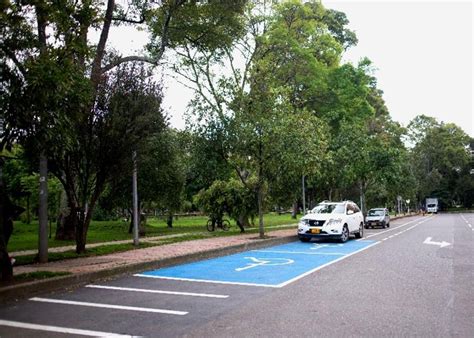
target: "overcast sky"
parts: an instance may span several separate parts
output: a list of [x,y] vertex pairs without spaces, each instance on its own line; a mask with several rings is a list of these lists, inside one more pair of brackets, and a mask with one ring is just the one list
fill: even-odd
[[323,0],[323,6],[345,12],[350,22],[349,28],[355,31],[359,41],[357,47],[350,48],[344,58],[354,63],[366,56],[372,61],[377,70],[375,74],[378,81],[378,87],[384,91],[384,98],[393,119],[405,125],[417,115],[423,114],[435,117],[440,121],[453,122],[462,128],[474,138],[473,85],[473,5],[471,1],[361,1]]
[[[363,56],[371,59],[376,70],[375,75],[378,80],[378,87],[384,91],[384,98],[393,119],[405,125],[417,115],[423,114],[435,117],[440,121],[453,122],[462,128],[474,138],[473,87],[473,5],[471,1],[408,1],[396,0],[392,1],[380,0],[322,0],[323,6],[345,12],[350,22],[349,28],[355,31],[359,40],[358,45],[348,50],[344,56],[344,60],[356,64]],[[183,115],[192,93],[167,77],[164,104],[169,114],[172,126],[182,129],[185,125]],[[132,33],[118,30],[111,37],[111,45],[143,46],[146,41],[145,32]]]

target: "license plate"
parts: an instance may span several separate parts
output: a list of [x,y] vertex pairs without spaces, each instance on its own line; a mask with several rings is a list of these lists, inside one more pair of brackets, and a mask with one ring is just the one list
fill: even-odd
[[319,234],[320,233],[320,229],[311,229],[311,233],[315,234]]

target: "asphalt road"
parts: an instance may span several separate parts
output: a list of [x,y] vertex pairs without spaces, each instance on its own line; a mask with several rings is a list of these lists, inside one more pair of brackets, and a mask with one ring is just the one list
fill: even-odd
[[[366,245],[363,249],[340,255],[336,242],[324,247],[314,243],[301,243],[306,251],[294,252],[286,257],[303,260],[314,260],[317,255],[308,254],[309,249],[330,249],[327,254],[335,256],[333,260],[275,287],[221,283],[186,280],[145,278],[134,276],[98,283],[93,287],[83,287],[67,293],[49,294],[0,309],[0,337],[53,337],[121,334],[125,335],[163,337],[235,337],[358,336],[369,337],[392,336],[449,337],[474,337],[474,214],[440,214],[434,216],[414,217],[393,221],[389,229],[367,229],[362,243]],[[284,267],[250,260],[241,270],[273,269],[273,274],[282,273],[293,264]]]

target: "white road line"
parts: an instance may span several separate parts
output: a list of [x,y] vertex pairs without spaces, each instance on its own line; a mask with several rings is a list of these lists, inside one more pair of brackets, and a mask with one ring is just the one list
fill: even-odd
[[219,284],[240,285],[247,286],[268,287],[275,288],[280,287],[276,285],[260,284],[254,283],[232,282],[223,281],[211,280],[198,279],[186,278],[171,277],[161,276],[152,275],[140,274],[134,274],[134,276],[139,277],[151,278],[160,279],[173,280],[184,281],[197,282],[206,283]]
[[410,227],[392,235],[385,238],[381,239],[381,241],[385,241],[392,238],[396,236],[404,233],[410,230],[415,228],[419,225],[425,222],[427,220],[424,220]]
[[290,251],[280,250],[282,251],[276,250],[250,250],[253,252],[275,253],[280,253],[297,254],[316,255],[336,255],[338,256],[345,255],[345,253],[334,253],[314,252],[306,252]]
[[25,329],[45,331],[62,333],[80,335],[86,336],[101,337],[135,337],[130,335],[124,335],[106,332],[86,330],[69,328],[63,327],[44,325],[34,324],[14,321],[2,320],[0,318],[0,326],[5,326]]
[[206,294],[202,293],[179,292],[173,291],[156,290],[148,289],[131,288],[123,287],[119,287],[100,285],[86,285],[86,287],[91,288],[105,289],[110,290],[124,291],[137,292],[150,293],[163,294],[174,295],[191,296],[198,297],[219,298],[227,298],[230,296],[228,295]]
[[98,303],[83,302],[62,300],[56,299],[52,299],[35,297],[29,299],[32,301],[43,302],[60,304],[71,305],[86,306],[91,307],[106,308],[123,310],[144,312],[159,313],[165,314],[180,315],[185,315],[189,312],[160,309],[150,308],[137,307],[127,306],[114,305]]
[[[429,218],[427,218],[408,228],[393,235],[393,236],[398,235],[399,235],[412,229],[425,222],[429,220]],[[382,234],[383,233],[388,231],[397,229],[401,227],[409,224],[413,222],[413,221],[404,224],[398,227],[385,231],[375,234],[374,235]],[[381,240],[384,241],[390,238],[392,238],[392,236],[390,236]],[[368,235],[366,238],[369,237]]]
[[390,228],[390,229],[379,232],[366,236],[364,236],[365,239],[370,238],[374,236],[375,236],[391,231],[393,231],[400,228],[410,224],[419,220],[419,218],[416,219],[411,221],[403,224],[399,226]]
[[471,230],[474,231],[474,229],[470,223],[464,216],[464,215],[461,214],[460,216],[461,216]]
[[328,266],[338,262],[351,256],[361,252],[381,243],[382,242],[378,241],[368,246],[344,256],[332,261],[317,267],[316,268],[311,270],[285,282],[278,285],[276,286],[279,287],[283,287],[292,283],[311,274]]

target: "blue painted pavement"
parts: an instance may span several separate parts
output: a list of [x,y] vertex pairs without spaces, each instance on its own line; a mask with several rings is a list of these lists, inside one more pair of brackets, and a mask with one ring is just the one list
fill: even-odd
[[367,240],[359,241],[352,240],[342,244],[307,243],[295,242],[257,250],[253,250],[218,258],[145,272],[136,276],[159,278],[222,283],[277,287],[283,286],[327,265],[342,259],[352,254],[365,249],[376,242]]

